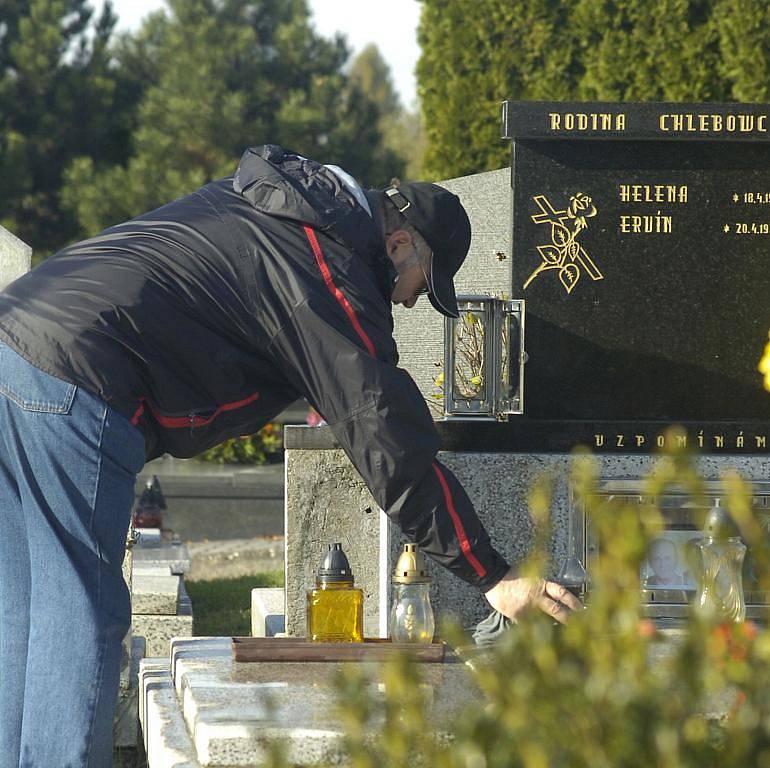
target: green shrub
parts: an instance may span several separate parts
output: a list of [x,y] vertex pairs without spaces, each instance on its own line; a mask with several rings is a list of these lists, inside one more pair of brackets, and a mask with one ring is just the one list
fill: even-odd
[[200,454],[197,458],[201,460],[221,464],[258,465],[265,464],[271,454],[277,454],[282,449],[282,428],[278,424],[271,423],[266,425],[258,432],[253,435],[230,439]]

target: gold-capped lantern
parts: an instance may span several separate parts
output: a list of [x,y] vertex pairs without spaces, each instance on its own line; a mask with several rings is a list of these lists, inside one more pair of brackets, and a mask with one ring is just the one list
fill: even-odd
[[419,549],[419,545],[412,543],[408,543],[404,545],[403,550],[398,559],[393,575],[392,579],[394,583],[402,584],[421,583],[429,583],[431,580],[427,570],[423,553]]
[[524,349],[524,301],[501,299],[483,295],[458,295],[459,318],[445,318],[444,390],[444,412],[446,418],[459,418],[507,420],[509,416],[523,413],[524,367],[526,356]]
[[429,644],[433,641],[435,622],[429,596],[431,579],[426,568],[424,557],[417,544],[406,543],[398,560],[392,577],[393,587],[393,595],[390,616],[390,636],[393,642]]

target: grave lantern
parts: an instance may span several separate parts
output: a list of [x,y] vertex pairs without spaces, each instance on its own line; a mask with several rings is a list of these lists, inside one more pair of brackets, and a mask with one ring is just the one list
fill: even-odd
[[746,619],[746,607],[743,586],[742,570],[747,549],[746,545],[742,542],[737,524],[727,510],[721,507],[717,498],[716,506],[709,511],[703,530],[703,536],[694,543],[695,551],[699,553],[698,588],[695,598],[696,608],[706,616],[720,616],[728,621],[741,622]]
[[444,410],[446,418],[505,420],[511,415],[523,413],[524,364],[526,360],[524,349],[524,301],[502,299],[484,295],[458,295],[459,318],[445,318],[444,390]]

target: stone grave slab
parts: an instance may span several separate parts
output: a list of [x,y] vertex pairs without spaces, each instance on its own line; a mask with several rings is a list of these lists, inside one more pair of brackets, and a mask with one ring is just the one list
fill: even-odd
[[[140,496],[146,481],[156,474],[159,478],[169,507],[164,513],[164,526],[172,529],[182,540],[195,542],[240,539],[258,536],[280,535],[283,531],[283,469],[282,465],[244,466],[222,466],[191,459],[181,459],[165,456],[148,463],[137,479],[136,496]],[[211,520],[217,520],[216,525],[212,527]]]
[[[191,765],[226,767],[260,765],[265,756],[265,739],[278,739],[287,748],[291,765],[312,765],[331,760],[339,761],[342,755],[342,727],[334,712],[335,695],[330,682],[340,666],[334,663],[236,663],[231,660],[230,638],[193,638],[172,641],[170,675],[155,662],[145,662],[142,668],[143,701],[142,722],[147,724],[145,732],[149,768],[170,764],[161,762],[172,752]],[[437,734],[449,731],[459,712],[474,696],[468,669],[463,664],[423,664],[421,670]],[[375,692],[382,690],[383,680],[376,673],[373,685]],[[185,725],[189,743],[180,728],[180,716]],[[173,683],[176,696],[172,699],[168,686]]]
[[[206,768],[255,767],[264,764],[266,739],[278,739],[287,750],[290,765],[338,764],[345,759],[341,740],[343,729],[334,712],[335,695],[330,682],[341,665],[333,663],[238,663],[231,661],[230,638],[196,638],[174,640],[170,659],[144,659],[140,672],[141,695],[140,711],[149,768]],[[462,663],[420,664],[421,678],[430,711],[429,717],[438,737],[448,735],[466,707],[483,704],[483,697],[475,687],[469,668]],[[661,669],[683,640],[684,630],[663,630],[660,642],[650,645],[650,668]],[[728,691],[704,699],[701,715],[710,720],[721,721],[735,704],[735,696]],[[373,664],[372,694],[382,693],[384,681]]]
[[[348,556],[358,584],[365,592],[365,631],[368,636],[386,636],[391,591],[390,578],[405,538],[379,509],[380,528],[370,524],[367,511],[368,491],[342,450],[337,446],[329,427],[286,427],[287,494],[286,631],[291,636],[304,636],[306,617],[305,588],[311,582],[316,565],[309,562],[303,547],[312,534],[312,542],[350,541]],[[550,576],[556,576],[567,554],[567,522],[572,502],[570,483],[571,458],[568,454],[511,452],[505,435],[479,444],[478,426],[460,422],[437,422],[442,442],[453,449],[439,452],[438,457],[463,484],[495,546],[513,564],[526,557],[534,541],[535,528],[529,512],[528,493],[539,476],[546,475],[553,479],[553,496],[551,509]],[[428,568],[432,578],[431,601],[438,620],[453,614],[467,627],[476,624],[492,610],[481,593],[428,559]],[[706,455],[697,458],[694,465],[703,478],[716,480],[728,470],[735,469],[745,478],[770,477],[770,459],[764,456],[730,456]],[[642,477],[651,471],[656,460],[653,456],[600,454],[596,458],[599,476],[604,479]],[[367,564],[366,568],[357,568],[359,562]],[[315,495],[320,486],[324,493]]]
[[135,635],[145,637],[147,644],[147,655],[153,657],[168,657],[170,640],[176,637],[188,637],[193,635],[193,608],[183,580],[180,585],[178,605],[176,614],[132,614],[132,631]]
[[30,247],[4,227],[0,226],[0,290],[13,281],[30,270],[32,250]]
[[140,535],[137,545],[133,548],[132,581],[132,633],[146,638],[148,656],[164,656],[168,654],[170,639],[174,637],[191,636],[193,632],[192,606],[184,585],[184,574],[190,571],[191,559],[185,545],[178,541],[166,541],[157,537]]
[[[305,635],[306,590],[314,584],[315,575],[329,543],[341,542],[348,556],[356,583],[364,592],[364,632],[366,636],[376,636],[379,631],[377,605],[381,588],[381,569],[377,554],[380,549],[384,530],[377,505],[351,464],[340,460],[341,451],[286,451],[286,472],[287,476],[285,553],[287,626],[290,634]],[[301,430],[328,429],[296,427]]]
[[512,297],[526,301],[524,413],[508,426],[520,450],[565,450],[582,443],[599,452],[648,453],[655,449],[668,423],[683,423],[693,447],[721,454],[768,454],[768,397],[756,368],[770,329],[770,310],[765,299],[770,286],[766,255],[770,226],[770,104],[753,104],[504,102],[502,134],[512,141]]
[[136,572],[133,579],[132,602],[132,610],[134,614],[176,615],[178,607],[181,579],[179,575],[146,575],[139,578]]
[[177,699],[167,657],[165,658],[149,658],[142,661],[139,672],[142,695],[140,697],[139,716],[144,740],[145,751],[148,757],[148,768],[201,768],[195,753],[195,749],[188,732]]
[[140,528],[136,529],[139,538],[136,546],[148,547],[146,546],[159,546],[163,543],[162,532],[160,528],[149,528]]
[[145,540],[141,535],[133,553],[133,572],[142,571],[143,573],[185,575],[190,572],[191,560],[189,552],[185,544],[180,541]]
[[285,588],[253,588],[251,594],[251,636],[256,637],[272,637],[285,631]]
[[[511,172],[509,168],[437,182],[460,198],[471,222],[472,236],[469,252],[454,280],[458,293],[475,294],[508,294],[512,299],[511,290],[511,233],[510,228],[511,204]],[[433,309],[426,297],[422,297],[413,308],[407,309],[398,305],[393,305],[394,335],[399,351],[399,366],[407,370],[430,403],[437,403],[431,396],[439,391],[434,384],[439,369],[436,364],[444,361],[444,317]],[[434,408],[434,417],[440,416],[440,409]]]

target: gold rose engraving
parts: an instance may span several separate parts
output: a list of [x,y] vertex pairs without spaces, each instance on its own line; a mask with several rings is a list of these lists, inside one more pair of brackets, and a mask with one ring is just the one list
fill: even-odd
[[596,215],[597,211],[588,195],[579,192],[570,197],[569,206],[564,210],[555,210],[546,196],[539,195],[532,198],[541,212],[532,216],[532,221],[537,224],[551,224],[551,243],[537,246],[542,262],[529,277],[523,285],[524,290],[541,273],[547,270],[558,270],[558,276],[567,294],[571,294],[582,274],[581,266],[593,280],[602,280],[604,276],[577,240],[580,233],[588,227],[587,219]]

